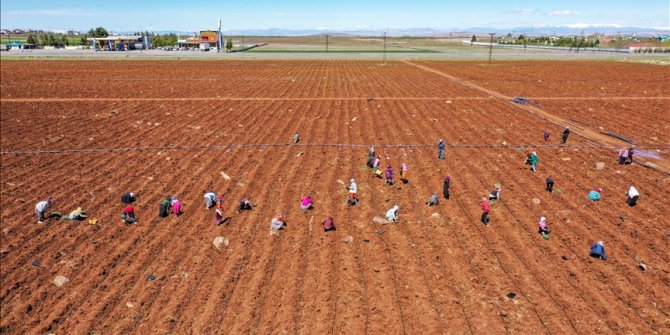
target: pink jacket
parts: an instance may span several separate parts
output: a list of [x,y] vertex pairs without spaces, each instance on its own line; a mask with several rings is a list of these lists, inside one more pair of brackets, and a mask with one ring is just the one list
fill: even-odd
[[181,204],[179,200],[178,199],[174,199],[172,202],[173,211],[175,215],[179,215],[181,211],[180,210]]
[[541,217],[540,221],[539,222],[539,228],[543,230],[546,230],[547,226],[545,217]]
[[301,201],[301,205],[303,206],[307,206],[313,203],[313,200],[309,197],[304,197]]
[[488,213],[490,210],[490,205],[488,201],[482,201],[481,206],[482,211]]

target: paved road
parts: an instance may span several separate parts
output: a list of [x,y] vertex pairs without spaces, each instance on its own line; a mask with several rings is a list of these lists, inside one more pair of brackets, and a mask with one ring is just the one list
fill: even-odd
[[[159,50],[118,52],[95,52],[91,50],[43,50],[12,50],[0,53],[0,58],[66,58],[121,59],[221,59],[232,60],[255,59],[359,59],[382,60],[383,55],[379,53],[290,53],[262,53],[258,52],[230,53],[203,52],[197,51],[167,51]],[[642,61],[646,60],[670,65],[670,55],[656,54],[637,54],[598,52],[582,52],[578,53],[552,50],[533,50],[493,49],[493,60],[532,59],[557,60],[612,59]],[[454,50],[434,53],[389,53],[385,56],[390,60],[419,60],[432,59],[455,60],[489,60],[488,48],[478,47],[466,48],[454,46]]]

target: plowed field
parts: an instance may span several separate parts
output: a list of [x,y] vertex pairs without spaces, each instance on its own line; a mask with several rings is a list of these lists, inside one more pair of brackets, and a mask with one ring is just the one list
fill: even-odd
[[[131,334],[227,334],[231,333],[372,334],[670,334],[670,176],[637,164],[617,165],[616,150],[577,130],[566,145],[559,144],[560,125],[465,84],[470,83],[507,96],[525,96],[537,100],[544,111],[591,130],[614,132],[638,140],[638,151],[658,156],[663,163],[670,154],[668,68],[650,65],[598,62],[505,62],[501,63],[423,62],[419,64],[459,79],[450,79],[407,62],[391,62],[389,67],[366,61],[1,61],[1,171],[0,332],[11,334]],[[386,186],[364,166],[370,144],[397,170],[403,161],[409,166],[409,183]],[[99,223],[51,220],[36,224],[34,205],[49,196],[56,202],[52,209],[65,213],[81,206]],[[480,223],[479,200],[497,181],[503,184],[502,199],[493,204],[489,227]],[[225,226],[214,225],[214,211],[203,208],[203,193],[208,189],[225,195]],[[136,191],[138,225],[121,223],[121,193]],[[182,199],[184,215],[158,219],[158,203],[169,194]],[[443,177],[452,175],[451,198],[432,208],[424,204],[433,191],[441,194]],[[371,223],[395,204],[401,205],[399,222],[388,226]],[[345,183],[352,177],[358,181],[360,205],[347,208]],[[269,235],[270,218],[282,211],[289,222],[281,236]],[[610,260],[602,261],[588,257],[590,244],[603,240]],[[539,153],[538,172],[534,175],[522,161],[529,150]],[[257,207],[252,211],[235,214],[236,202],[247,194]],[[627,207],[625,193],[632,184],[642,193],[637,207]],[[546,216],[553,233],[548,241],[536,232],[540,216]],[[315,200],[315,210],[301,211],[298,200],[309,193]],[[597,186],[604,189],[601,202],[589,202],[586,194]],[[323,233],[321,221],[332,215],[338,231]],[[560,192],[544,192],[544,179],[551,174]],[[446,139],[446,160],[437,159],[436,141]],[[219,250],[211,244],[218,235],[229,239],[229,245]],[[60,274],[70,280],[59,288],[51,282]],[[301,132],[300,144],[290,144],[293,131]],[[544,129],[553,132],[548,143],[541,138]]]

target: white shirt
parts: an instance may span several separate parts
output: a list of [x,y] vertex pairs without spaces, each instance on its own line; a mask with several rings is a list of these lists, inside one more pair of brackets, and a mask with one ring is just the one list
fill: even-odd
[[206,193],[204,196],[204,198],[208,198],[212,200],[216,199],[215,198],[215,193],[209,192],[210,193]]
[[350,187],[349,188],[349,193],[357,193],[357,187],[356,183],[351,183]]
[[630,197],[639,196],[639,194],[636,188],[632,186],[631,186],[628,192],[628,196]]
[[43,213],[48,210],[49,206],[49,203],[46,201],[42,201],[37,203],[35,209],[39,212]]
[[393,221],[397,221],[398,220],[397,215],[398,209],[395,207],[393,207],[386,212],[386,216],[387,220]]
[[271,228],[276,230],[282,228],[282,227],[284,223],[280,220],[276,218],[273,218],[271,222]]

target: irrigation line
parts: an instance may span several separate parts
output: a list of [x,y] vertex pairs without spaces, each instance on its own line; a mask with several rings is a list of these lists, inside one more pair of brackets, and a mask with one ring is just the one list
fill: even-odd
[[[258,232],[263,230],[261,221],[257,220],[256,228],[251,230],[252,234],[251,238],[247,244],[247,246],[244,250],[244,253],[238,264],[234,269],[235,272],[233,276],[232,284],[228,292],[224,294],[223,305],[221,309],[220,318],[216,324],[223,324],[228,314],[227,315],[229,305],[236,290],[244,268],[248,265],[251,254],[252,247],[258,236]],[[255,168],[254,174],[257,176],[262,169],[260,164],[254,164]],[[272,189],[268,194],[273,194],[276,190],[273,193]],[[268,200],[270,200],[272,196],[268,195]],[[277,168],[283,165],[279,164],[278,163]],[[251,178],[251,180],[255,180],[258,178]]]
[[[505,206],[516,222],[519,227],[524,231],[534,245],[541,250],[545,257],[550,258],[547,254],[546,250],[538,244],[532,233],[529,233],[525,226],[522,223],[519,217],[505,201],[500,200],[499,202]],[[645,318],[641,316],[637,309],[632,306],[627,302],[618,294],[608,286],[606,286],[609,291],[615,295],[618,299],[620,301],[636,313],[638,317],[648,325],[650,329],[653,329]],[[585,298],[582,293],[569,279],[564,272],[560,272],[566,280],[596,315],[598,314]],[[544,286],[545,285],[540,285],[554,303],[561,307],[563,312],[570,323],[573,329],[576,333],[580,333],[576,329],[572,321],[565,312],[564,307],[557,303]],[[568,226],[568,229],[577,236],[581,236],[576,233],[572,227]],[[524,205],[532,214],[532,208],[526,203]],[[510,174],[512,178],[517,184],[521,185],[515,177]],[[578,255],[572,248],[568,247],[574,255]],[[624,276],[625,279],[632,285],[632,284],[628,278]],[[499,166],[496,170],[502,172]],[[632,259],[634,260],[633,256],[627,255]],[[608,328],[612,329],[608,324]],[[661,310],[662,315],[664,314]]]
[[[455,96],[453,97],[292,97],[219,97],[215,98],[211,97],[181,97],[177,98],[161,97],[124,97],[88,98],[52,98],[48,97],[42,98],[8,98],[0,100],[3,103],[47,103],[60,102],[64,103],[85,102],[115,102],[124,101],[147,102],[155,102],[159,101],[174,102],[215,101],[240,101],[244,102],[257,101],[268,101],[272,102],[281,101],[304,101],[308,102],[315,101],[449,101],[467,101],[490,100],[495,99],[490,96],[480,97]],[[572,96],[568,97],[552,97],[542,96],[540,97],[525,97],[532,100],[555,101],[567,100],[574,101],[583,101],[590,100],[594,101],[639,100],[668,100],[670,97],[657,96],[647,97],[640,97],[636,96],[626,97],[619,96],[615,97],[576,97]]]
[[[44,150],[10,150],[0,151],[1,155],[36,155],[80,153],[120,152],[137,151],[189,150],[223,150],[230,151],[234,149],[276,147],[295,147],[304,148],[317,147],[321,148],[328,147],[335,147],[341,149],[348,148],[353,149],[366,148],[373,146],[376,148],[432,148],[437,146],[434,144],[356,144],[334,143],[316,143],[302,144],[280,143],[248,143],[246,144],[206,145],[188,145],[129,147],[103,148],[80,148]],[[556,148],[585,149],[607,149],[612,150],[612,147],[607,145],[574,145],[552,144],[461,144],[453,143],[446,145],[445,149],[481,148],[502,149],[514,148],[515,149]],[[664,146],[644,147],[638,146],[637,150],[670,150],[670,146]]]
[[[457,203],[472,222],[478,222],[475,225],[477,230],[484,239],[488,248],[493,254],[497,261],[503,271],[511,281],[516,287],[520,294],[532,305],[532,309],[536,315],[539,321],[547,333],[552,334],[552,331],[548,327],[542,318],[537,310],[536,305],[521,288],[520,284],[514,278],[503,264],[499,256],[499,254],[492,246],[491,241],[484,231],[483,232],[478,220],[474,220],[471,215],[466,209],[462,203],[459,198]],[[517,259],[523,266],[527,268],[526,264],[522,261],[518,254],[514,250],[514,253]],[[475,177],[481,185],[482,181],[481,180]],[[513,247],[510,249],[515,250]]]
[[[532,234],[530,234],[522,223],[518,216],[507,203],[508,202],[501,200],[496,201],[505,206],[505,207],[509,213],[514,219],[518,226],[526,233],[525,235],[530,237],[531,243],[541,250],[543,255],[548,259],[549,259],[545,249],[538,245],[537,241],[533,239]],[[565,311],[565,307],[558,303],[556,300],[546,288],[544,285],[539,285],[542,289],[547,295],[554,304],[560,307],[562,312],[570,324],[575,333],[579,334],[579,332],[575,326],[572,320]],[[587,300],[585,300],[580,290],[576,287],[566,278],[566,279],[573,289],[577,291],[580,296],[584,300],[587,305],[589,305]],[[540,283],[543,283],[535,275],[531,275]],[[517,183],[519,182],[510,173],[510,175]],[[520,262],[529,270],[525,262]],[[498,174],[498,180],[502,180]],[[521,259],[517,254],[517,258],[521,261]],[[480,182],[483,185],[480,178],[478,178]],[[564,278],[565,274],[561,272]],[[500,171],[500,167],[496,168]],[[492,169],[488,171],[493,172]],[[529,273],[533,273],[529,271]]]
[[395,291],[396,301],[400,312],[400,316],[403,330],[403,334],[407,335],[407,329],[406,329],[404,312],[402,306],[400,299],[400,295],[398,291],[398,279],[393,260],[389,260],[389,254],[391,250],[387,242],[384,238],[382,234],[379,234],[379,237],[383,244],[384,244],[386,257],[391,269],[392,277]]
[[[411,246],[420,264],[424,281],[427,287],[433,303],[433,307],[438,314],[438,318],[440,319],[440,332],[444,334],[444,313],[438,305],[433,291],[426,276],[425,264],[419,252],[414,239],[410,232],[410,229],[404,225],[401,225],[405,230]],[[409,196],[415,207],[419,209],[421,217],[425,217],[425,212],[420,202],[413,192],[411,187],[407,186]],[[469,334],[474,334],[470,322],[462,304],[459,304],[460,307],[469,330]],[[440,256],[439,260],[441,269],[444,273],[444,266]],[[432,251],[437,251],[433,243],[429,241]],[[425,227],[420,221],[419,224],[425,233],[426,231]],[[449,289],[453,294],[455,291],[452,287],[448,285]]]
[[[361,244],[352,241],[350,244],[354,245],[354,256],[358,270],[358,279],[365,305],[365,329],[364,334],[369,334],[370,322],[369,323],[370,307],[367,281],[365,275],[365,268],[362,263],[362,259]],[[347,223],[349,224],[353,222],[352,217],[352,211],[361,206],[357,204],[351,206],[347,205]],[[354,224],[351,226],[355,227],[357,233],[356,236],[363,236],[362,229]],[[352,180],[357,178],[353,178],[356,172],[350,168],[349,175]],[[346,200],[349,195],[347,187]],[[357,189],[357,197],[360,199],[359,193]],[[353,166],[350,163],[349,166]],[[360,181],[363,179],[358,179]]]
[[[294,286],[296,292],[293,298],[293,302],[294,310],[291,317],[294,324],[293,331],[297,334],[299,331],[300,320],[303,314],[303,308],[299,308],[301,302],[304,298],[305,285],[310,259],[313,253],[311,251],[314,245],[313,232],[311,228],[311,224],[314,218],[313,210],[301,210],[302,214],[307,214],[310,216],[309,223],[309,229],[299,250],[303,250],[304,254],[301,260],[304,262],[297,267],[297,268],[301,275],[296,276],[296,283]],[[310,175],[303,179],[306,180],[315,180],[315,176],[317,173],[317,169],[311,169]],[[332,178],[323,178],[324,181],[332,180]],[[336,317],[336,305],[334,309],[334,314]],[[333,317],[333,325],[335,321],[335,317]],[[289,183],[289,185],[293,185],[296,183]],[[311,190],[310,193],[314,193]],[[316,179],[319,180],[318,176]]]

